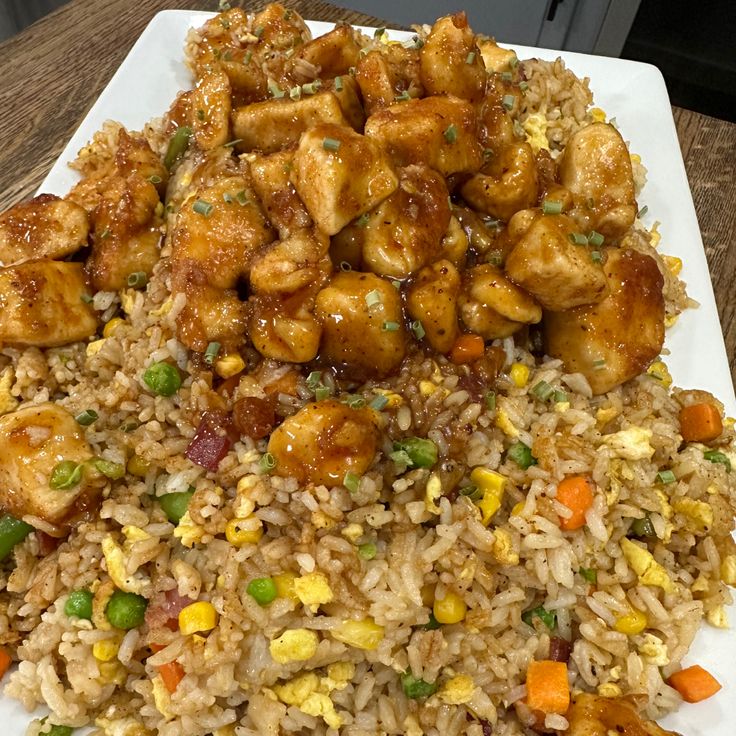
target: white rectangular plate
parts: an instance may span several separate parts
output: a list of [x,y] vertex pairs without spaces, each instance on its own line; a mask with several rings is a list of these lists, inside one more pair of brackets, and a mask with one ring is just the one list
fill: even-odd
[[[648,205],[647,224],[661,221],[662,252],[678,256],[683,260],[682,278],[686,281],[689,295],[701,304],[698,309],[685,312],[666,337],[671,356],[666,359],[677,386],[707,389],[723,401],[730,416],[736,414],[736,401],[710,277],[665,85],[659,70],[650,65],[617,59],[517,46],[519,59],[534,57],[551,60],[560,55],[577,75],[589,77],[596,104],[614,117],[621,132],[648,169],[648,182],[640,198],[639,206]],[[140,129],[150,119],[163,115],[178,91],[191,87],[191,78],[184,64],[183,48],[187,30],[200,25],[213,14],[193,11],[162,11],[154,17],[98,99],[38,190],[64,196],[78,178],[67,165],[107,119],[119,121],[130,129]],[[733,736],[734,726],[728,715],[734,707],[728,705],[736,677],[736,638],[731,631],[720,631],[704,625],[697,637],[686,662],[703,664],[725,687],[719,694],[699,705],[686,705],[663,721],[663,725],[687,736]],[[0,700],[0,714],[9,733],[23,733],[29,717],[17,702],[6,697]],[[333,23],[309,22],[315,37],[332,29]],[[392,39],[410,38],[412,34],[391,31]]]

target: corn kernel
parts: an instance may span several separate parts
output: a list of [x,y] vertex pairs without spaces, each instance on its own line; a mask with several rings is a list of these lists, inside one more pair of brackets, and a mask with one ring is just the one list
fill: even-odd
[[331,631],[333,638],[352,647],[365,650],[372,650],[376,649],[384,637],[384,627],[379,625],[371,618],[367,618],[359,621],[353,620],[344,620],[341,625]]
[[642,612],[636,609],[632,609],[630,613],[620,616],[616,621],[614,627],[616,631],[629,635],[635,635],[640,633],[646,628],[648,623],[646,615]]
[[660,381],[665,388],[669,388],[672,384],[672,377],[666,365],[661,361],[656,361],[650,365],[646,372],[652,377]]
[[213,605],[207,601],[199,601],[187,606],[180,611],[178,619],[180,632],[185,636],[202,631],[208,631],[214,628],[217,624],[218,615]]
[[215,370],[218,375],[223,378],[229,378],[243,371],[245,367],[245,363],[241,356],[235,353],[225,355],[215,362]]
[[465,617],[467,610],[467,606],[462,597],[452,591],[448,591],[443,599],[435,599],[433,607],[433,612],[437,621],[442,624],[453,624],[461,622]]
[[100,662],[108,662],[116,658],[121,641],[120,637],[115,637],[113,638],[100,640],[94,643],[92,649],[93,656]]
[[273,576],[273,580],[276,587],[277,595],[278,597],[287,599],[296,603],[301,602],[295,590],[294,582],[297,576],[293,573],[287,571]]
[[227,540],[234,546],[241,547],[247,544],[257,544],[264,535],[262,523],[257,517],[250,517],[247,519],[233,518],[226,526],[225,532]]
[[483,492],[483,496],[477,503],[480,510],[482,523],[486,526],[490,523],[491,519],[500,508],[505,489],[506,478],[497,472],[481,467],[475,467],[470,476],[471,481]]
[[678,257],[669,255],[663,255],[662,257],[665,264],[668,269],[673,276],[678,276],[681,272],[683,264],[682,260]]
[[105,343],[105,339],[99,339],[94,341],[87,344],[86,351],[86,355],[89,357],[96,355],[101,349]]
[[124,319],[116,317],[107,322],[103,330],[103,337],[106,338],[112,336],[120,325],[124,324]]
[[606,114],[601,108],[595,107],[589,110],[589,113],[594,122],[606,122]]
[[150,463],[137,455],[133,455],[127,463],[127,471],[131,474],[142,478],[146,476],[150,467]]
[[521,388],[525,387],[528,381],[530,370],[527,365],[520,363],[513,363],[510,369],[509,374],[512,381],[517,388]]
[[721,580],[728,585],[732,586],[736,586],[736,555],[730,554],[723,558],[720,568],[720,572]]
[[436,390],[435,384],[430,381],[424,380],[419,382],[419,388],[421,395],[427,397],[433,394]]

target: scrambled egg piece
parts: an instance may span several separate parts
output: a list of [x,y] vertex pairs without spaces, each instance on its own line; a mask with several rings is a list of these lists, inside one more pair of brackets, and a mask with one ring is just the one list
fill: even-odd
[[658,498],[660,502],[660,511],[665,520],[665,527],[664,534],[662,538],[665,543],[668,543],[671,539],[672,532],[675,526],[669,521],[673,515],[673,509],[666,494],[660,489],[655,489],[654,493]]
[[424,380],[419,382],[419,388],[421,395],[427,397],[433,394],[437,390],[435,384],[430,381]]
[[647,663],[655,665],[659,667],[666,666],[670,661],[667,650],[666,644],[658,637],[650,633],[646,633],[642,636],[644,641],[638,646],[639,653],[647,659]]
[[589,110],[589,114],[594,122],[601,122],[606,123],[606,113],[601,108],[595,107]]
[[0,378],[0,415],[14,411],[18,404],[18,399],[11,394],[11,390],[14,380],[14,376],[12,368],[9,365],[3,372]]
[[709,624],[717,628],[725,629],[729,629],[729,623],[725,607],[723,605],[719,605],[706,613],[706,619]]
[[690,498],[682,497],[674,500],[671,507],[677,512],[682,514],[687,517],[694,530],[704,532],[709,530],[713,525],[714,517],[712,508],[708,503]]
[[300,601],[315,614],[321,604],[328,603],[332,601],[334,597],[333,593],[329,585],[327,577],[321,572],[315,572],[299,577],[294,580],[294,590]]
[[245,366],[245,362],[240,355],[235,353],[222,356],[215,364],[215,372],[221,377],[226,379],[236,375],[244,370]]
[[95,720],[95,725],[99,728],[103,730],[105,736],[150,736],[150,732],[140,723],[131,717],[112,720],[101,717]]
[[637,575],[640,582],[645,585],[658,586],[666,592],[674,592],[674,585],[667,572],[654,558],[648,550],[642,548],[627,538],[621,538],[620,543],[624,555],[631,568]]
[[612,407],[602,408],[604,407],[597,409],[596,416],[596,422],[602,426],[606,424],[612,420],[617,416],[619,412],[616,407]]
[[445,703],[449,705],[458,705],[466,703],[471,700],[475,689],[475,684],[473,680],[470,676],[461,674],[452,678],[445,683],[438,694],[439,698]]
[[494,529],[494,540],[492,548],[492,553],[500,565],[519,565],[519,555],[513,549],[513,544],[511,534],[507,531],[500,528]]
[[436,501],[442,496],[442,486],[440,478],[437,473],[432,473],[429,478],[425,490],[425,507],[428,512],[435,515],[440,515],[441,511]]
[[650,443],[653,433],[651,430],[635,426],[633,426],[609,435],[604,436],[602,440],[617,456],[629,460],[639,460],[651,458],[655,451]]
[[424,732],[413,715],[409,714],[405,718],[403,723],[404,733],[405,736],[424,736]]
[[86,347],[86,355],[89,357],[96,355],[101,349],[106,341],[104,338],[90,342]]
[[136,292],[130,288],[126,290],[121,290],[120,293],[121,304],[123,311],[127,314],[131,314],[135,306],[136,296]]
[[721,562],[720,571],[721,580],[728,585],[736,586],[736,555],[730,554],[723,558]]
[[150,313],[151,316],[157,317],[166,315],[171,309],[173,305],[173,302],[171,298],[169,298],[162,303],[161,307],[153,310]]
[[549,150],[549,143],[546,134],[548,124],[545,116],[539,113],[535,113],[528,116],[522,124],[526,137],[527,141],[532,148],[535,155],[542,149]]
[[174,536],[180,539],[182,544],[186,547],[190,548],[196,543],[200,541],[205,534],[205,530],[201,527],[192,521],[189,511],[187,510],[180,520],[174,531]]
[[498,408],[495,420],[496,425],[508,436],[512,438],[517,438],[519,435],[519,430],[513,425],[506,412]]
[[356,543],[359,538],[363,535],[364,531],[363,527],[359,524],[355,523],[350,523],[340,532],[343,536],[354,544]]
[[342,725],[343,720],[335,710],[334,705],[328,695],[317,693],[312,693],[298,708],[305,713],[317,717],[322,717],[326,724],[332,728],[337,729]]
[[152,680],[153,695],[155,707],[167,720],[172,720],[177,716],[172,710],[171,697],[160,675],[156,675]]
[[126,556],[121,547],[117,545],[109,534],[102,540],[102,549],[106,562],[108,573],[116,587],[126,592],[141,594],[147,582],[140,574],[129,575],[127,574],[125,562]]
[[622,691],[620,687],[614,683],[610,682],[602,684],[598,686],[597,691],[600,696],[608,698],[616,698],[622,696]]
[[661,361],[654,361],[649,367],[646,372],[646,374],[660,381],[665,388],[669,388],[672,384],[672,377],[665,363]]
[[297,661],[305,661],[311,658],[316,652],[319,641],[318,635],[314,631],[302,628],[286,630],[280,637],[272,640],[269,645],[269,651],[274,661],[280,664],[284,664]]

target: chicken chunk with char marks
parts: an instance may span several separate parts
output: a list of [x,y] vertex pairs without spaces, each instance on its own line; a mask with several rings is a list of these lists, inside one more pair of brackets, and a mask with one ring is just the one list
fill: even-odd
[[0,269],[0,344],[51,347],[63,345],[84,339],[95,334],[97,327],[97,318],[91,306],[81,298],[89,293],[82,264],[47,260],[26,262],[16,266]]
[[[525,210],[515,216],[524,226],[505,262],[505,272],[512,280],[532,294],[545,309],[552,311],[565,311],[577,306],[601,301],[609,291],[602,265],[591,257],[591,249],[586,245],[578,245],[570,239],[580,232],[575,222],[565,215],[543,215],[538,211],[533,214]],[[509,226],[509,233],[518,233],[521,229],[513,219]]]
[[581,306],[563,313],[549,312],[544,315],[544,330],[546,349],[549,354],[564,361],[567,372],[581,372],[588,380],[595,394],[601,394],[640,374],[660,353],[664,339],[664,317],[663,278],[654,258],[634,250],[607,247],[604,269],[610,288],[610,294],[598,304]]
[[0,265],[9,266],[29,260],[44,258],[59,259],[69,256],[87,245],[89,226],[87,214],[83,208],[71,201],[64,200],[52,194],[41,194],[28,201],[20,203],[0,215]]
[[616,239],[624,235],[634,222],[637,210],[630,154],[621,135],[611,124],[594,123],[577,131],[570,139],[561,158],[559,166],[560,183],[573,194],[574,204],[570,214],[584,232],[595,230],[607,238]]
[[379,433],[375,413],[369,408],[354,409],[339,401],[330,399],[307,405],[294,415],[286,419],[271,435],[267,450],[274,456],[276,463],[273,473],[286,477],[293,477],[303,484],[334,486],[343,484],[346,473],[350,472],[357,476],[363,475],[372,464],[377,450]]
[[388,281],[373,274],[348,271],[335,274],[328,285],[316,296],[315,314],[324,327],[319,359],[342,373],[359,380],[372,376],[386,376],[397,370],[405,355],[407,335],[403,320],[401,300],[397,289]]
[[398,186],[398,179],[380,146],[366,136],[362,136],[346,126],[323,124],[312,127],[302,137],[293,159],[292,180],[299,195],[317,226],[328,235],[334,235],[352,220],[373,208],[394,192]]
[[76,511],[80,511],[93,503],[102,486],[100,476],[89,470],[80,473],[79,482],[71,487],[60,489],[49,486],[54,467],[65,460],[81,465],[93,457],[92,449],[85,439],[82,429],[71,414],[57,404],[46,403],[30,406],[0,417],[0,507],[17,518],[36,517],[51,525],[58,526]]

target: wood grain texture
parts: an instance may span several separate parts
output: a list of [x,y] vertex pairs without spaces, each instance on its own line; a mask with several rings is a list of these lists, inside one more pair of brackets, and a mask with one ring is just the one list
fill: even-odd
[[[0,44],[0,68],[3,72],[3,120],[0,129],[0,211],[31,195],[62,151],[63,147],[154,14],[168,8],[217,10],[217,0],[73,0],[12,39]],[[686,110],[673,108],[678,134],[707,255],[733,375],[736,371],[736,175],[736,125]],[[306,18],[330,21],[342,20],[370,25],[382,24],[380,19],[338,7],[322,0],[284,0],[284,4],[297,10]],[[244,4],[248,9],[261,7],[262,2]]]

